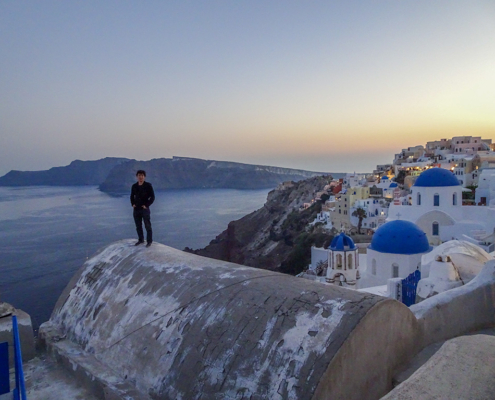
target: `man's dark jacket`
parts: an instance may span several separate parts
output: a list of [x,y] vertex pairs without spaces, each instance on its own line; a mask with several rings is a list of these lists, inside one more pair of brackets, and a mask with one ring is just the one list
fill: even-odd
[[141,209],[143,205],[147,208],[154,202],[155,198],[154,191],[152,185],[148,182],[144,181],[142,185],[137,182],[133,184],[130,197],[131,204],[136,206],[136,209]]

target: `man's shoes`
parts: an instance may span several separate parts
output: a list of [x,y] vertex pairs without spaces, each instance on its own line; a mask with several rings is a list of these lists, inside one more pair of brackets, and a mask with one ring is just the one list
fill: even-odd
[[153,242],[148,242],[146,245],[146,247],[150,247],[152,243]]
[[144,241],[142,240],[138,240],[135,244],[135,246],[137,246],[144,243]]

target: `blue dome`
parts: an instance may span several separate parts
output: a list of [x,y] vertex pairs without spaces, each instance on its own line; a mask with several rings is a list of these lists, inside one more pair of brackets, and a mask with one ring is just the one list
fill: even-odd
[[393,188],[398,187],[397,183],[393,182],[392,182],[389,187],[389,188]]
[[388,180],[389,179],[388,176],[384,176],[380,178],[382,179],[380,180]]
[[356,248],[354,241],[348,236],[342,232],[337,236],[335,236],[330,245],[329,249],[333,251],[344,251],[357,249]]
[[432,168],[425,171],[419,176],[413,186],[426,187],[435,187],[456,186],[460,185],[458,180],[454,174],[450,171],[442,168]]
[[382,253],[403,254],[415,254],[428,252],[431,248],[425,233],[418,226],[411,222],[403,220],[396,220],[387,223],[378,228],[373,236],[369,249],[371,249]]

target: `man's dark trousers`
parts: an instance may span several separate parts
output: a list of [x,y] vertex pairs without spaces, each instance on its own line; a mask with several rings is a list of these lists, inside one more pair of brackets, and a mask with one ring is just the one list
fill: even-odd
[[150,218],[150,209],[138,209],[134,208],[133,215],[134,218],[139,241],[144,241],[144,234],[142,224],[143,220],[147,234],[147,242],[150,243],[152,242],[152,228]]

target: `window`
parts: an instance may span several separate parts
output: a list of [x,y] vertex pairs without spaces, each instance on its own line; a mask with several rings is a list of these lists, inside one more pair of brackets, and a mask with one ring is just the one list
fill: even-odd
[[398,278],[399,276],[399,265],[395,263],[393,264],[392,265],[392,277],[394,278]]
[[372,262],[372,275],[376,275],[376,259],[373,259]]
[[336,268],[338,269],[342,269],[342,256],[341,254],[337,254],[336,257]]
[[435,194],[434,197],[434,206],[439,206],[440,201],[439,198],[439,194]]
[[439,226],[438,222],[433,222],[432,227],[432,235],[435,236],[439,236]]
[[350,253],[348,256],[348,269],[352,269],[352,256]]
[[417,196],[417,205],[421,205],[421,193],[418,193]]
[[453,195],[453,205],[456,206],[457,204],[457,195],[455,192]]

